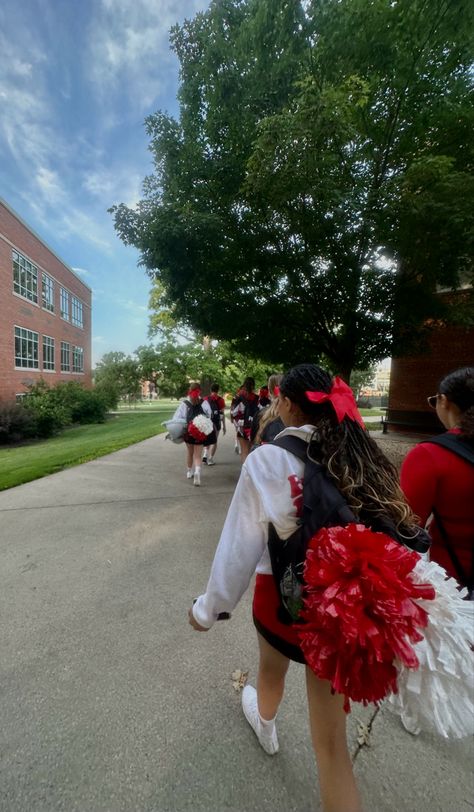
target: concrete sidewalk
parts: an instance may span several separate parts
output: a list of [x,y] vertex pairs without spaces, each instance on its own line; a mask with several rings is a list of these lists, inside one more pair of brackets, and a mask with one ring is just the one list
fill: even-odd
[[[191,812],[317,812],[317,776],[309,738],[302,666],[291,665],[286,694],[279,717],[280,753],[272,759],[264,754],[244,719],[230,678],[233,669],[250,670],[249,679],[254,683],[257,654],[249,591],[229,622],[220,623],[207,634],[195,634],[186,622],[191,599],[205,588],[212,556],[240,468],[230,431],[218,451],[216,467],[203,469],[202,488],[195,488],[184,476],[184,450],[158,436],[108,456],[0,494],[0,589],[1,637],[0,811],[5,812]],[[474,788],[470,771],[473,753],[471,742],[449,743],[425,736],[412,738],[388,712],[382,710],[375,719],[369,747],[362,747],[356,758],[356,771],[368,812],[466,812],[473,809]],[[357,722],[370,720],[373,711],[355,707],[349,721],[352,752],[357,750]]]

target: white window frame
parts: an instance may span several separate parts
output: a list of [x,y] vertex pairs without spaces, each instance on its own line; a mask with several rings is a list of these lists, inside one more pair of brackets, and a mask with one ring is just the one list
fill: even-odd
[[43,370],[49,372],[55,372],[55,339],[52,337],[43,334]]
[[84,324],[83,317],[83,302],[71,294],[71,323],[75,326],[83,328]]
[[82,347],[72,345],[72,373],[84,373],[84,351]]
[[14,293],[31,302],[38,304],[38,268],[21,254],[12,249],[13,287]]
[[[35,331],[15,325],[14,327],[15,345],[15,369],[30,369],[35,370],[39,369],[39,334]],[[20,341],[20,353],[17,352],[17,341]],[[24,360],[28,363],[18,363],[18,360]],[[26,354],[23,353],[24,346],[26,346]],[[22,344],[26,341],[26,345]],[[31,360],[33,363],[29,363]]]
[[69,318],[70,308],[69,310],[70,302],[70,294],[65,288],[61,287],[60,290],[60,314],[62,319],[69,322]]
[[50,312],[54,313],[55,308],[54,305],[54,280],[48,275],[43,272],[42,275],[42,307]]
[[[71,346],[69,342],[61,341],[60,353],[61,351],[60,366],[61,372],[71,372]],[[65,360],[65,355],[67,351],[67,366]]]

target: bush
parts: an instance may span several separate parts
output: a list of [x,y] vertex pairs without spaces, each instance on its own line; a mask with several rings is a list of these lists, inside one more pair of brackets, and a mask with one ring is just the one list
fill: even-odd
[[35,436],[36,432],[36,421],[32,413],[28,412],[21,403],[9,402],[4,403],[0,403],[0,444],[5,444],[17,442],[25,438],[29,438]]
[[29,387],[29,392],[24,401],[24,408],[33,418],[36,424],[35,435],[39,437],[44,438],[51,436],[59,431],[71,422],[70,412],[58,399],[54,388],[50,389],[44,381],[40,380],[39,383]]
[[67,410],[69,417],[69,422],[82,424],[89,423],[104,422],[108,409],[108,405],[105,398],[101,393],[94,390],[85,389],[80,383],[75,382],[59,383],[51,392],[56,403]]
[[34,417],[36,421],[36,435],[44,438],[51,436],[72,423],[83,423],[104,422],[108,409],[103,397],[99,393],[86,389],[78,382],[61,383],[50,389],[43,380],[32,386],[25,400],[25,407]]
[[370,409],[372,408],[372,404],[370,400],[362,398],[357,399],[357,404],[358,408]]

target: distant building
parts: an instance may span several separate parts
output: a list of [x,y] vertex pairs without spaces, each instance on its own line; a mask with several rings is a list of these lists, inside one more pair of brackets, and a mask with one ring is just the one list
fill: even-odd
[[91,387],[91,290],[4,201],[0,198],[0,400],[12,400],[25,394],[29,385],[37,383],[42,377],[49,385],[74,380]]

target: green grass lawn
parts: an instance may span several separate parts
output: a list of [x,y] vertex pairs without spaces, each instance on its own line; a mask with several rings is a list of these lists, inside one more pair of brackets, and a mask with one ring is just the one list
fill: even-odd
[[148,413],[165,411],[168,412],[174,412],[178,406],[180,401],[178,400],[165,399],[161,400],[146,400],[128,403],[126,402],[120,402],[116,411],[121,412],[144,412]]
[[74,427],[53,438],[11,448],[0,448],[0,491],[97,458],[145,439],[165,430],[160,423],[169,418],[174,411],[169,404],[153,414],[131,413],[112,416],[103,424],[96,424]]

